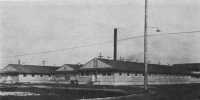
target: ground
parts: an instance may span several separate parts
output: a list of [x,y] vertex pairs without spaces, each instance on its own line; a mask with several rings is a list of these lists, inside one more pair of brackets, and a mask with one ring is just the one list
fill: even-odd
[[112,100],[200,100],[200,84],[196,84],[176,85],[167,85],[153,86],[149,86],[149,90],[148,91],[144,91],[143,86],[99,86],[83,85],[77,86],[65,85],[61,85],[53,84],[55,85],[49,84],[31,84],[26,85],[22,84],[9,85],[5,84],[1,84],[0,87],[0,100],[73,100],[91,98],[103,98],[105,99],[101,99],[104,100],[106,99],[103,97],[113,97],[107,99]]

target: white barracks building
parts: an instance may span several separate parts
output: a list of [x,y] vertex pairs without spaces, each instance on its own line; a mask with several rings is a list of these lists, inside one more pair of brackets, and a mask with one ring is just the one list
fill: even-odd
[[[89,83],[89,82],[95,85],[143,85],[144,81],[144,64],[142,63],[123,61],[117,61],[105,59],[95,58],[86,63],[86,64],[77,71],[77,81],[78,79],[80,83]],[[196,83],[200,83],[200,73],[196,73],[200,72],[200,65],[195,67],[199,67],[199,69],[197,69],[191,68],[190,71],[184,68],[178,67],[180,68],[175,68],[175,66],[163,65],[153,64],[149,64],[148,69],[148,84],[152,84],[156,85],[163,84],[183,84]],[[192,70],[196,70],[196,71],[192,71]]]
[[[82,65],[78,64],[65,64],[62,66],[46,66],[32,65],[10,64],[3,68],[0,73],[0,83],[44,83],[69,84],[75,80],[80,84],[104,85],[143,85],[144,81],[144,65],[143,63],[123,61],[115,60],[117,61],[106,59],[99,58],[95,58]],[[152,85],[169,84],[181,84],[200,83],[200,63],[195,63],[193,64],[176,64],[172,66],[167,65],[149,64],[148,69],[148,84]]]
[[0,75],[0,82],[3,83],[49,83],[54,82],[55,78],[54,76],[54,72],[60,67],[56,66],[45,66],[33,65],[29,65],[13,64],[9,64],[1,70]]

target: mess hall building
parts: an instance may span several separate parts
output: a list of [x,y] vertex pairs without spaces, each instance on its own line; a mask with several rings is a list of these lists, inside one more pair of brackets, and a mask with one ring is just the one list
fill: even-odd
[[9,64],[1,70],[0,75],[0,83],[47,83],[54,82],[55,80],[54,74],[55,74],[54,72],[60,67],[58,66],[46,66],[34,65],[30,65],[14,64]]
[[[144,83],[144,64],[142,63],[135,62],[123,61],[115,60],[117,61],[106,59],[98,58],[94,58],[85,64],[78,70],[77,71],[76,79],[82,84],[92,83],[94,85],[143,85]],[[200,78],[198,78],[194,77],[192,73],[183,69],[185,71],[182,71],[176,68],[175,70],[173,66],[165,65],[153,64],[149,64],[148,69],[148,84],[156,85],[165,84],[185,84],[192,83],[192,80],[195,79],[197,83],[200,83]]]

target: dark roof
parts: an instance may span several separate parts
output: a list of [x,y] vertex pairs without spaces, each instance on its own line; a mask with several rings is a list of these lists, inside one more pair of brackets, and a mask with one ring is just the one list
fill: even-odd
[[180,69],[182,71],[200,71],[200,63],[186,63],[182,64],[174,64],[173,67],[177,69]]
[[182,63],[180,64],[173,64],[176,65],[200,65],[200,63]]
[[69,66],[75,70],[81,69],[79,68],[83,66],[82,64],[64,64],[63,66],[67,65],[68,66]]
[[[14,64],[10,64],[6,66],[1,73],[22,73],[22,74],[26,73],[30,73],[30,74],[34,73],[47,74],[55,72],[55,70],[59,68],[61,66],[47,66],[33,65],[26,65]],[[10,69],[4,70],[8,67],[10,67],[14,69],[16,70],[8,70]]]
[[[117,61],[106,59],[99,59],[98,57],[98,60],[111,66],[111,68],[90,68],[82,69],[79,71],[84,70],[89,70],[94,71],[92,70],[105,71],[124,71],[129,72],[144,73],[144,63],[135,62],[125,61],[121,61],[117,60]],[[150,64],[148,64],[148,73],[167,74],[187,74],[189,73],[185,72],[184,73],[174,69],[172,66],[168,65],[151,64]]]
[[[63,66],[58,69],[57,69],[55,73],[57,74],[61,74],[74,73],[75,71],[75,70],[79,70],[81,66],[82,67],[84,65],[81,64],[64,64]],[[63,69],[64,67],[68,66],[72,68],[74,70],[69,70]]]

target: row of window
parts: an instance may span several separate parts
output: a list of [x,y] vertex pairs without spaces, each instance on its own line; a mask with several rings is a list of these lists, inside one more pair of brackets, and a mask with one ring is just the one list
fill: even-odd
[[[110,72],[108,73],[100,73],[101,74],[104,76],[109,76],[113,74]],[[80,73],[81,76],[89,76],[89,73],[82,73],[84,72]],[[92,73],[95,74],[97,73]],[[99,73],[98,73],[98,74],[99,74]]]
[[[141,74],[133,73],[135,74],[131,73],[126,73],[127,76],[130,76],[131,74],[135,76],[143,76],[143,74]],[[120,77],[122,74],[123,73],[119,73]]]
[[[110,76],[114,73],[109,72],[107,73],[100,73],[101,75],[106,76]],[[80,73],[81,76],[89,76],[89,73],[82,73],[84,72]],[[136,76],[143,76],[143,74],[133,74]],[[126,73],[128,77],[129,76],[134,73]],[[120,77],[122,74],[123,73],[119,73]],[[94,74],[95,74],[95,73],[94,72]]]
[[[135,76],[143,76],[143,74],[141,74],[133,73],[135,74],[131,73],[126,73],[127,76],[130,76],[132,74]],[[109,72],[107,73],[103,72],[105,73],[100,73],[101,75],[106,76],[110,76],[114,73]],[[89,76],[89,73],[82,73],[84,72],[80,73],[81,76]],[[25,77],[30,74],[23,74],[23,77]],[[125,75],[124,73],[120,72],[119,75],[122,76],[122,74]],[[31,74],[32,77],[35,77],[36,74]],[[42,77],[45,75],[41,74],[38,76]],[[177,76],[170,76],[172,77],[181,77],[177,75]],[[50,77],[53,76],[49,74],[48,76]],[[165,76],[171,77],[167,75],[165,75],[163,76],[167,77]],[[151,74],[148,76],[153,76]],[[94,72],[93,74],[95,74]],[[183,75],[182,77],[184,77]]]
[[[23,74],[23,77],[26,77],[27,75],[27,74]],[[38,76],[42,77],[45,75],[41,74]],[[35,77],[35,74],[31,74],[32,77]],[[51,77],[51,75],[47,75],[50,77]],[[29,75],[30,74],[28,74],[28,75]]]

